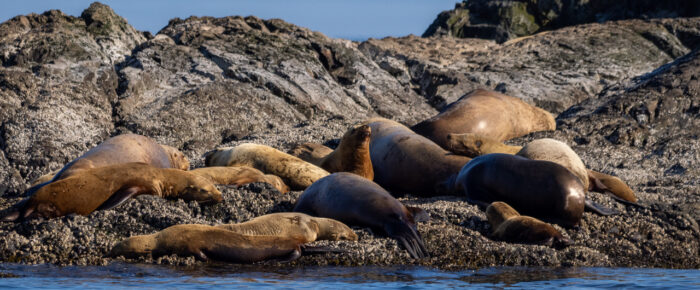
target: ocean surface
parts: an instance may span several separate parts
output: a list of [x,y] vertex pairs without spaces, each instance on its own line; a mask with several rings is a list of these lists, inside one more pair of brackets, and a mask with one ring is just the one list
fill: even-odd
[[342,287],[361,288],[449,288],[460,287],[493,288],[511,287],[520,288],[551,288],[556,287],[579,288],[650,288],[700,289],[700,270],[641,269],[637,268],[553,268],[531,267],[503,267],[464,271],[444,271],[423,267],[315,267],[293,268],[266,268],[228,264],[201,266],[189,268],[149,265],[114,263],[108,266],[69,266],[0,264],[0,288],[60,288],[64,289],[105,288],[122,288],[127,287],[142,288],[165,287],[191,288],[234,287],[259,288],[338,288]]

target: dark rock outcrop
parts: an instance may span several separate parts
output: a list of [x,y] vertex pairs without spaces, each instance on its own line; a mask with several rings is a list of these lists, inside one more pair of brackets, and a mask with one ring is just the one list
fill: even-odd
[[424,33],[423,36],[448,35],[461,38],[480,38],[491,39],[501,42],[514,38],[530,35],[543,31],[551,30],[574,25],[615,20],[687,17],[693,17],[700,16],[700,2],[692,0],[671,0],[667,1],[645,0],[624,1],[614,0],[466,0],[456,4],[454,10],[442,11]]

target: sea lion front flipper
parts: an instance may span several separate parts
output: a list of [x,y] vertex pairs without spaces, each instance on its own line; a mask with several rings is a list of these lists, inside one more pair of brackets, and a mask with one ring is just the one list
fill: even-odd
[[585,210],[604,216],[617,215],[621,213],[613,209],[607,208],[597,203],[596,203],[589,199],[585,199]]
[[29,206],[29,202],[30,198],[26,198],[12,206],[0,219],[0,221],[9,222],[16,222],[20,220],[25,219],[33,215],[36,209],[36,206]]
[[143,187],[135,186],[130,186],[132,187],[127,187],[120,189],[114,193],[104,202],[95,210],[106,210],[111,209],[119,205],[127,200],[132,197],[141,193],[144,189]]
[[385,230],[389,237],[396,239],[409,253],[413,258],[418,259],[425,258],[430,256],[428,252],[425,248],[424,242],[418,233],[412,228],[408,224],[401,222],[395,222],[386,224]]
[[417,207],[407,206],[406,207],[408,210],[412,215],[415,222],[427,222],[431,219],[429,213],[422,209]]

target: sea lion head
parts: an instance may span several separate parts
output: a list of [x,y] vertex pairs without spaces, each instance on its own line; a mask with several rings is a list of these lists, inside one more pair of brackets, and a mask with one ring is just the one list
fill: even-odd
[[447,134],[447,144],[448,150],[456,154],[465,156],[470,157],[476,157],[484,154],[483,153],[482,146],[491,140],[485,140],[485,138],[477,134],[471,133],[458,134],[452,133]]
[[492,228],[496,228],[505,221],[510,218],[520,216],[520,214],[508,204],[503,202],[498,201],[492,203],[487,207],[486,211],[486,215],[489,222]]
[[116,244],[108,254],[107,257],[114,257],[123,256],[127,258],[135,258],[139,256],[147,255],[155,249],[156,243],[154,235],[141,235],[131,237]]
[[173,168],[184,170],[188,170],[190,166],[190,163],[186,156],[182,152],[175,148],[167,145],[160,145],[165,151],[167,153],[170,160],[171,166]]
[[357,241],[358,237],[356,233],[349,227],[343,223],[339,221],[333,219],[327,218],[314,218],[312,221],[318,229],[317,240],[327,240],[336,241],[340,240]]
[[371,133],[371,127],[367,125],[361,125],[353,128],[348,132],[351,136],[355,136],[355,138],[353,138],[359,142],[357,143],[363,144],[367,143],[370,141]]
[[179,197],[186,200],[195,200],[202,204],[208,204],[217,203],[223,201],[223,197],[221,193],[209,179],[198,175],[192,174],[184,181],[186,183],[183,188],[179,191],[178,196]]

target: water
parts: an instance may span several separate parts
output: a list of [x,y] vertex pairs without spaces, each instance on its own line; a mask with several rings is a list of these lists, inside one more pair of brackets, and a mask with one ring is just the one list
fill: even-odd
[[0,264],[0,280],[0,287],[41,288],[86,288],[131,287],[142,288],[165,287],[190,288],[235,287],[331,288],[367,288],[371,287],[394,288],[452,288],[456,287],[497,288],[507,287],[540,288],[566,287],[571,288],[605,288],[620,287],[631,288],[649,288],[700,289],[700,270],[639,269],[623,268],[543,268],[539,267],[493,268],[470,271],[443,271],[422,267],[316,267],[294,268],[263,268],[254,266],[226,265],[201,266],[194,268],[177,268],[164,266],[115,263],[108,266],[72,267],[60,267],[49,265],[32,265]]

